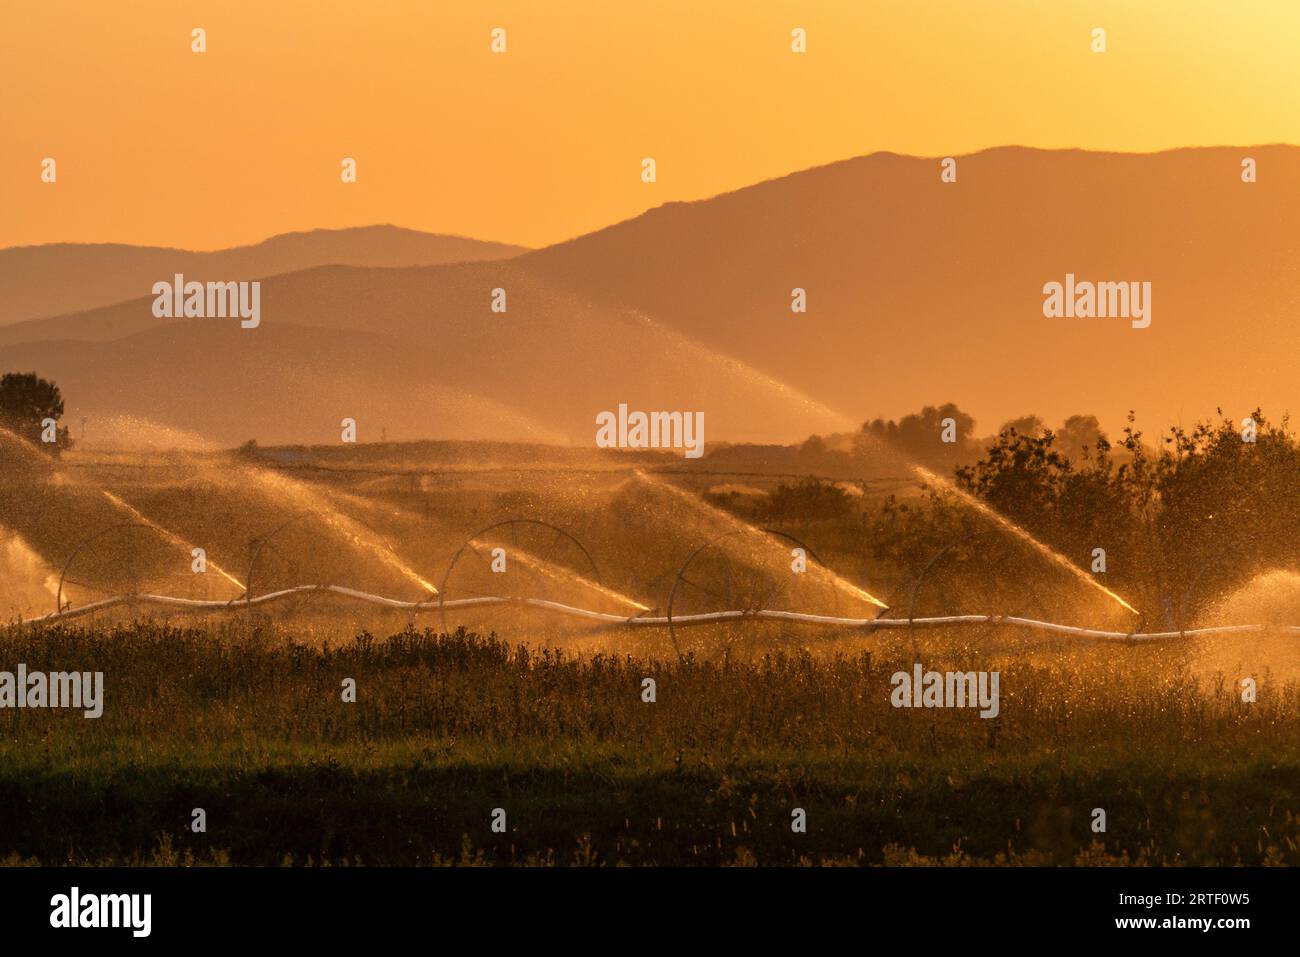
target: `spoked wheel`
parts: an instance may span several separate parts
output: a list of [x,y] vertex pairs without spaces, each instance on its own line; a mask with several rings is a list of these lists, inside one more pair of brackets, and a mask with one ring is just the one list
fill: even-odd
[[[309,564],[320,555],[319,542],[329,541],[328,534],[319,525],[314,531],[311,522],[320,520],[313,513],[301,513],[249,541],[249,561],[244,580],[245,593],[232,600],[232,604],[244,603],[251,609],[254,598],[279,590],[307,585],[334,584],[366,590],[362,582],[355,581],[347,572],[341,575],[324,572],[318,567],[313,571]],[[373,547],[382,550],[376,553],[396,567],[409,568],[385,535],[363,520],[349,516],[349,520],[362,528],[373,539]],[[426,590],[413,590],[407,600],[426,602],[431,608],[434,600],[431,583]],[[332,580],[320,580],[321,574],[328,574]],[[318,597],[320,593],[309,594],[308,598]]]
[[[790,534],[770,529],[732,532],[702,545],[689,555],[676,576],[668,602],[667,615],[670,638],[677,656],[681,657],[681,631],[688,627],[716,627],[722,630],[724,647],[732,645],[743,635],[774,639],[799,625],[790,622],[752,617],[759,610],[798,612],[844,618],[847,598],[855,589],[826,567],[812,549]],[[707,617],[729,612],[737,614],[727,617]]]
[[70,605],[65,595],[67,585],[72,584],[102,598],[139,595],[151,590],[170,591],[163,583],[183,582],[190,573],[191,555],[156,526],[143,522],[123,522],[102,529],[78,542],[62,567],[56,594],[56,612],[63,613]]
[[585,546],[568,531],[544,521],[533,519],[509,519],[486,527],[471,535],[454,554],[441,581],[437,600],[443,632],[449,632],[448,613],[480,603],[485,607],[526,599],[538,599],[616,613],[633,614],[642,606],[603,587],[596,562]]

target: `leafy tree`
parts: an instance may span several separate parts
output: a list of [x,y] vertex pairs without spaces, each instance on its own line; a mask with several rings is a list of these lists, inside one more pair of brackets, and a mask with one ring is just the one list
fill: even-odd
[[806,479],[794,484],[782,483],[770,493],[765,509],[769,520],[779,522],[793,520],[835,520],[848,521],[856,512],[856,506],[852,497],[842,488],[837,485],[816,479]]
[[1011,420],[1004,424],[999,431],[999,434],[1014,431],[1022,435],[1034,436],[1039,435],[1045,430],[1045,424],[1039,416],[1031,414]]
[[1202,423],[1190,430],[1170,428],[1159,450],[1147,447],[1131,413],[1117,450],[1126,460],[1118,464],[1091,416],[1068,419],[1077,439],[1092,431],[1095,447],[1077,464],[1057,449],[1058,436],[1049,431],[1038,437],[1005,431],[977,464],[956,470],[957,484],[1086,570],[1093,547],[1106,549],[1107,585],[1129,596],[1152,617],[1148,624],[1169,627],[1184,625],[1205,602],[1268,569],[1300,567],[1300,444],[1283,421],[1275,425],[1256,409],[1253,441],[1244,441],[1241,424],[1227,419]]
[[799,448],[802,453],[813,455],[822,455],[827,451],[828,447],[824,437],[813,433]]
[[[977,452],[977,445],[973,439],[975,419],[950,402],[937,406],[924,406],[920,412],[907,415],[898,421],[878,419],[865,423],[855,444],[860,454],[871,454],[873,441],[881,441],[890,444],[913,461],[950,468],[959,462],[972,460]],[[955,443],[942,442],[943,421],[950,418],[954,421]]]
[[57,423],[64,413],[64,403],[58,386],[31,373],[7,373],[0,378],[0,426],[52,454],[73,446],[67,426],[56,426],[56,442],[42,442],[45,420],[52,419]]
[[1099,421],[1095,415],[1074,415],[1067,418],[1062,427],[1057,433],[1057,449],[1073,461],[1079,462],[1096,453],[1107,440],[1101,430]]

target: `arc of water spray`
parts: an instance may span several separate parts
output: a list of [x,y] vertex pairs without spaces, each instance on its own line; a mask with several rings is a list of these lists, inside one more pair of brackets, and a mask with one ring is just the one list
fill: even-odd
[[[634,598],[547,560],[534,555],[517,545],[512,545],[509,550],[513,558],[542,575],[564,584],[577,584],[629,607],[641,611],[650,611],[649,607],[635,600]],[[376,502],[344,492],[335,491],[333,494],[348,501],[361,508],[377,508]],[[478,546],[487,544],[476,538],[470,538],[466,544]],[[390,514],[400,514],[400,510],[391,510]],[[435,595],[439,591],[434,589]]]
[[[776,542],[775,538],[762,530],[699,498],[679,488],[671,483],[650,475],[641,469],[636,469],[634,474],[641,480],[653,486],[667,491],[721,521],[766,543]],[[828,576],[832,584],[837,590],[882,609],[888,608],[887,604],[861,588],[822,565],[817,565]]]
[[[563,584],[577,584],[638,611],[650,611],[649,607],[624,594],[570,570],[534,556],[513,544],[509,550],[511,556],[517,561]],[[468,544],[475,545],[487,544],[473,537]]]
[[1063,555],[1053,549],[973,495],[961,489],[954,483],[918,464],[908,464],[909,468],[923,480],[936,484],[991,521],[1082,582],[1106,595],[1132,614],[1141,614],[1132,605],[1116,593],[1102,585]]
[[[101,493],[114,505],[131,515],[134,520],[155,530],[166,539],[191,552],[195,546],[174,532],[160,525],[146,516],[137,509],[116,495],[104,489],[100,489]],[[245,587],[240,581],[220,567],[215,561],[208,559],[207,564],[237,588],[244,591]]]
[[437,595],[439,590],[399,557],[390,544],[362,523],[350,517],[332,504],[322,495],[299,482],[261,468],[249,468],[244,471],[271,494],[308,507],[314,516],[343,535],[357,547],[372,554],[393,570],[431,595]]

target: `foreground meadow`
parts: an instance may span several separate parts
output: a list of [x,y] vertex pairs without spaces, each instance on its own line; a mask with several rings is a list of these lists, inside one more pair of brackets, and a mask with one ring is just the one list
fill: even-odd
[[[1243,704],[1231,678],[1202,672],[1186,647],[1040,645],[1029,655],[1021,635],[994,628],[909,635],[846,651],[753,649],[707,659],[529,650],[491,637],[407,629],[332,644],[297,640],[291,627],[242,620],[190,626],[145,622],[0,630],[0,669],[104,671],[105,713],[95,720],[67,710],[0,709],[0,859],[6,863],[497,864],[763,865],[973,863],[1300,864],[1300,686],[1261,673],[1257,703]],[[997,719],[982,719],[970,709],[898,709],[890,706],[890,676],[920,660],[929,668],[1000,669],[1002,702]],[[806,810],[806,833],[791,830],[794,808]],[[1092,830],[1094,808],[1106,811],[1106,832]],[[191,829],[195,808],[206,813],[206,832]],[[655,680],[655,702],[642,700],[645,678]],[[356,680],[356,703],[342,700],[348,678]],[[496,808],[506,811],[505,831],[491,829]]]

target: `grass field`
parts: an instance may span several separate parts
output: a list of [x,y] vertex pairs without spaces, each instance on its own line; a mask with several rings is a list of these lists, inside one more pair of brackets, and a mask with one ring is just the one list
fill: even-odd
[[[93,720],[72,709],[0,709],[0,863],[450,864],[1300,864],[1300,681],[1294,636],[1273,627],[1300,621],[1300,568],[1288,558],[1296,535],[1262,507],[1236,517],[1262,554],[1214,550],[1225,539],[1218,513],[1228,488],[1272,489],[1260,501],[1288,501],[1300,444],[1274,437],[1269,456],[1242,456],[1228,433],[1212,452],[1183,452],[1160,485],[1161,521],[1116,506],[1155,500],[1124,471],[1055,474],[1046,446],[1014,444],[975,485],[981,499],[932,501],[917,487],[769,477],[745,465],[797,466],[735,451],[737,474],[665,466],[661,459],[547,448],[445,444],[148,456],[76,450],[55,461],[9,442],[0,499],[0,625],[0,670],[103,672],[104,714]],[[879,631],[756,620],[678,629],[600,625],[513,603],[439,611],[436,594],[453,601],[483,596],[544,598],[625,618],[761,608],[873,619],[886,599],[890,618],[991,612],[1127,631],[1195,624],[1258,624],[1270,629],[1123,645],[988,625]],[[893,707],[893,675],[923,669],[1000,674],[1000,712]],[[135,605],[39,625],[19,620],[139,592],[211,600],[207,619]],[[399,612],[315,592],[252,608],[239,599],[312,583],[339,585],[426,605]],[[1094,540],[1112,544],[1106,576],[1083,574]],[[1000,516],[1020,508],[1052,549]],[[896,463],[862,460],[864,474],[888,475]],[[1144,614],[1127,612],[1108,585],[1138,601]],[[808,546],[809,568],[796,574],[794,546]],[[1242,701],[1242,678],[1257,681],[1258,700]],[[206,573],[192,566],[193,548],[207,552]],[[643,701],[644,679],[655,679],[655,701]]]
[[[993,628],[877,638],[875,650],[763,653],[706,661],[529,651],[489,637],[399,629],[330,646],[245,618],[185,627],[146,622],[0,630],[0,658],[6,668],[103,670],[105,714],[95,721],[68,710],[0,710],[0,861],[18,863],[443,864],[855,864],[994,863],[1296,864],[1300,856],[1300,687],[1261,678],[1259,702],[1242,705],[1231,682],[1197,673],[1189,654],[1159,647],[1076,648],[1066,643],[1022,655],[1020,636]],[[890,706],[890,675],[921,660],[929,667],[1000,668],[1003,706],[995,721],[967,709],[897,709]],[[793,808],[806,809],[807,833],[792,832]],[[193,809],[206,810],[207,832],[191,831]],[[1106,811],[1106,833],[1090,829],[1094,807]],[[357,702],[342,701],[343,679],[356,679]],[[656,679],[657,701],[641,700],[645,677]],[[505,833],[490,828],[495,807],[506,810]]]

